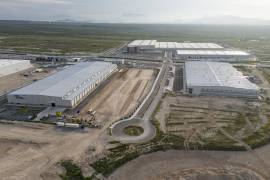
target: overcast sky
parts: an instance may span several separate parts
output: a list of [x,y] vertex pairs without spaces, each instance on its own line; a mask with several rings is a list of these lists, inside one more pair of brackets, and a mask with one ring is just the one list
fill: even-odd
[[270,0],[131,0],[52,0],[0,0],[0,19],[35,20],[58,20],[69,19],[83,21],[106,22],[126,22],[159,23],[187,22],[196,19],[201,19],[207,17],[211,17],[227,15],[248,18],[257,18],[266,20],[270,20]]

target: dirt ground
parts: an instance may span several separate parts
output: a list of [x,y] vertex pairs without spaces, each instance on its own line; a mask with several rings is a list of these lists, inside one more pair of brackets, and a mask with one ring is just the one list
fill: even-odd
[[266,146],[250,152],[235,152],[213,151],[182,151],[172,150],[164,152],[160,152],[144,155],[130,162],[116,170],[109,178],[111,180],[126,180],[126,176],[131,180],[177,180],[175,179],[192,180],[217,179],[230,180],[234,179],[241,180],[264,180],[269,179],[270,163],[268,160],[270,156],[270,145]]
[[163,132],[172,134],[183,137],[185,140],[184,144],[186,149],[190,149],[189,144],[195,143],[204,144],[210,142],[219,142],[237,145],[241,144],[242,145],[249,149],[247,144],[248,142],[247,138],[261,129],[261,128],[267,126],[269,114],[265,103],[257,101],[248,101],[243,99],[220,97],[192,97],[180,95],[174,96],[168,95],[163,98],[160,108],[155,116],[155,118],[159,121],[161,129]]
[[23,74],[27,74],[35,69],[36,68],[32,68],[30,69],[12,74],[2,77],[0,77],[0,95],[16,89],[20,87],[22,87],[31,83],[35,80],[41,79],[50,75],[56,71],[50,70],[47,72],[35,73],[35,72],[31,75],[27,77],[23,76]]
[[103,124],[108,121],[112,122],[128,115],[133,112],[136,107],[141,103],[146,96],[150,90],[155,79],[154,74],[154,70],[150,69],[123,69],[118,72],[113,77],[94,97],[89,99],[84,106],[80,110],[80,117],[84,118],[87,116],[87,112],[90,108],[96,111],[95,118],[96,116],[96,121]]
[[[103,147],[106,141],[106,127],[100,130],[94,130],[94,129],[71,131],[54,128],[56,126],[32,123],[0,124],[0,125],[0,170],[1,180],[37,180],[42,179],[44,180],[59,179],[59,173],[61,173],[55,164],[63,159],[74,159],[75,161],[79,161],[85,157],[85,153],[93,155],[103,152]],[[92,153],[89,152],[94,146],[96,150]]]
[[108,128],[112,121],[117,119],[133,110],[149,91],[154,80],[154,70],[146,70],[130,69],[127,71],[122,71],[116,74],[101,91],[96,94],[82,110],[82,117],[90,107],[97,111],[96,117],[99,121],[103,121],[102,129],[69,130],[59,129],[52,125],[39,124],[33,123],[17,122],[14,124],[4,123],[0,123],[0,171],[1,179],[6,180],[37,180],[41,179],[46,180],[59,179],[59,175],[64,170],[55,164],[64,159],[72,159],[80,163],[84,172],[91,172],[91,168],[89,167],[89,163],[93,162],[99,155],[105,153],[109,145],[106,143],[111,140],[108,134]]

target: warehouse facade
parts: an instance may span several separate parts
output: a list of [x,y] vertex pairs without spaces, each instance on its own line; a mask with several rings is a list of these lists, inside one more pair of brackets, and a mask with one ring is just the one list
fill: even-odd
[[185,93],[193,95],[203,95],[222,96],[237,97],[254,98],[258,98],[259,94],[259,87],[251,82],[243,76],[243,74],[236,69],[229,63],[213,62],[206,62],[192,61],[185,63],[184,76],[184,89]]
[[2,77],[10,74],[17,73],[17,72],[25,70],[33,67],[30,62],[29,60],[20,60],[4,59],[0,59],[0,77]]
[[28,86],[22,88],[9,94],[7,97],[10,104],[36,105],[37,106],[56,106],[68,108],[74,108],[83,100],[102,82],[106,79],[114,72],[117,70],[117,65],[105,62],[84,62],[68,67],[61,71],[41,80],[34,83]]
[[231,62],[238,61],[245,61],[250,59],[251,57],[251,55],[250,54],[243,51],[223,50],[204,50],[206,51],[200,50],[177,50],[177,54],[175,59],[179,60],[188,61],[220,61],[227,62],[225,61]]

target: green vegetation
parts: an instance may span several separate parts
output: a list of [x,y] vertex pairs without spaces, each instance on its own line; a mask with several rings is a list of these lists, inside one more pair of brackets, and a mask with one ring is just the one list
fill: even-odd
[[3,21],[0,21],[0,49],[11,49],[20,52],[42,53],[43,52],[56,54],[73,53],[81,52],[85,53],[96,52],[100,52],[106,49],[111,48],[134,39],[156,39],[162,41],[177,41],[208,42],[214,42],[238,48],[250,50],[258,56],[260,60],[269,60],[270,38],[270,26],[226,26],[204,25],[166,25],[154,24],[150,25],[140,24],[97,24],[65,23],[37,22]]
[[93,178],[89,177],[84,177],[82,174],[81,168],[77,165],[71,160],[64,160],[66,161],[61,161],[61,163],[60,163],[63,168],[65,168],[66,171],[65,174],[60,175],[60,177],[64,180],[90,180]]
[[116,147],[109,149],[110,153],[106,156],[93,163],[92,166],[98,173],[101,173],[106,176],[110,174],[116,169],[129,161],[134,159],[140,156],[140,155],[158,151],[162,150],[175,149],[183,149],[183,143],[184,139],[181,137],[176,136],[171,134],[165,134],[158,129],[159,125],[156,120],[153,124],[157,127],[157,131],[156,136],[154,139],[149,142],[140,144],[123,144],[119,143]]
[[124,130],[124,133],[130,136],[138,136],[142,134],[143,134],[144,130],[142,127],[136,126],[128,126],[130,127],[126,127]]
[[204,138],[206,137],[200,139],[203,144],[199,145],[198,149],[205,150],[213,150],[230,151],[244,151],[246,150],[245,147],[242,146],[237,144],[237,142],[232,140],[227,137],[219,130],[214,134],[216,135],[213,136],[208,138]]
[[259,69],[262,73],[264,77],[268,82],[269,84],[270,82],[270,75],[268,71],[267,72],[268,67],[267,69],[265,68],[259,68]]
[[[260,147],[267,144],[269,142],[270,138],[270,121],[268,120],[267,124],[265,125],[257,131],[251,134],[251,135],[244,138],[243,141],[247,144],[253,149]],[[269,117],[267,118],[269,119]]]

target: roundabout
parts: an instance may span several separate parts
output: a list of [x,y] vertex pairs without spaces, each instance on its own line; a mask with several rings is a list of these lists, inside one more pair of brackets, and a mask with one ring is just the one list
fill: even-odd
[[150,140],[155,137],[156,130],[154,126],[150,123],[152,122],[143,119],[137,118],[131,118],[129,119],[123,120],[116,123],[111,127],[111,133],[114,139],[123,143],[141,143],[146,142]]

